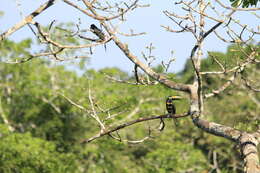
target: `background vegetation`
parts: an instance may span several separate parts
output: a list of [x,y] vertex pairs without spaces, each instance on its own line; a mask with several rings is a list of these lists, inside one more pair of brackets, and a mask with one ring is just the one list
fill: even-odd
[[[21,64],[0,64],[0,86],[1,90],[0,105],[1,122],[0,129],[0,172],[36,172],[95,172],[99,173],[110,172],[187,172],[214,172],[217,164],[218,171],[225,172],[242,172],[241,159],[235,149],[236,145],[227,140],[207,134],[193,126],[189,118],[176,121],[167,120],[165,130],[158,131],[160,120],[132,126],[119,132],[122,139],[134,140],[143,139],[151,130],[151,137],[142,143],[138,144],[117,141],[107,136],[86,144],[82,145],[81,141],[98,133],[96,122],[91,118],[89,110],[91,110],[89,98],[89,90],[97,106],[98,114],[107,125],[117,125],[126,120],[153,115],[160,115],[165,113],[165,98],[170,95],[178,94],[160,85],[149,86],[137,85],[130,85],[111,81],[107,75],[126,80],[134,80],[132,76],[117,68],[108,68],[97,71],[88,69],[81,65],[82,75],[63,66],[55,66],[46,59],[35,59],[29,62]],[[235,85],[219,96],[208,99],[205,103],[207,119],[248,131],[254,131],[260,123],[259,115],[260,111],[259,104],[248,102],[250,95],[242,86],[243,81],[235,81]],[[209,57],[203,59],[202,66],[203,70],[220,68],[211,57],[218,57],[221,62],[229,66],[243,60],[243,54],[239,52],[240,48],[231,45],[226,53],[214,52],[209,53]],[[26,51],[31,48],[31,40],[26,40],[16,43],[6,40],[0,44],[0,58],[17,59],[17,57],[27,58],[30,54]],[[179,74],[169,74],[173,79],[187,83],[192,80],[193,73],[190,61],[187,61],[185,68]],[[251,79],[257,81],[259,77],[260,65],[241,73]],[[226,81],[216,80],[212,77],[205,76],[206,83],[205,88],[217,88]],[[188,112],[187,100],[185,99],[177,103],[177,113]],[[70,100],[83,106],[85,110],[80,109],[71,103]],[[164,73],[159,65],[155,70]],[[243,47],[243,51],[250,51],[250,47]],[[108,112],[115,118],[106,118]],[[260,94],[253,96],[259,101]]]

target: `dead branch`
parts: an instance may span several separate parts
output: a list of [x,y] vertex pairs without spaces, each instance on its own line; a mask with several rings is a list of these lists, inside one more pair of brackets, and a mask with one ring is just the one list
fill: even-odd
[[16,24],[5,32],[0,35],[0,41],[1,41],[24,26],[32,22],[34,17],[38,16],[40,14],[45,10],[51,6],[55,3],[55,0],[48,0],[47,2],[42,5],[29,15],[26,17],[21,21]]
[[48,33],[44,32],[41,28],[40,24],[37,22],[34,23],[34,24],[38,30],[40,35],[41,35],[45,42],[48,44],[52,45],[61,49],[71,49],[88,48],[93,47],[104,44],[110,41],[111,39],[111,37],[107,38],[103,41],[96,43],[87,44],[81,45],[64,45],[55,41],[50,38]]
[[237,73],[233,73],[235,74],[231,76],[226,83],[225,83],[220,87],[218,89],[214,90],[210,93],[204,95],[204,98],[207,98],[218,95],[228,88],[234,81],[236,79]]
[[123,44],[113,33],[109,27],[107,25],[103,24],[107,31],[112,37],[112,39],[115,43],[131,61],[144,71],[147,74],[154,79],[166,86],[170,88],[186,92],[189,92],[189,87],[188,85],[176,83],[172,81],[167,79],[166,77],[155,72],[147,65],[143,63],[135,56],[131,53],[129,49],[127,44]]
[[248,80],[244,77],[242,76],[241,78],[244,82],[246,87],[251,90],[255,92],[260,92],[260,89],[255,88],[257,87],[252,86],[252,84],[248,81],[250,80]]
[[[132,10],[137,7],[137,4],[138,0],[134,1],[130,6],[129,4],[127,8],[120,11],[119,14],[115,14],[117,15],[106,17],[108,16],[104,16],[93,14],[92,14],[86,10],[67,0],[63,0],[65,3],[77,9],[85,14],[90,17],[97,20],[102,21],[107,21],[112,20],[118,18],[122,16],[129,11]],[[93,7],[92,3],[88,2],[87,0],[83,0],[84,3],[89,10],[93,13],[95,10],[94,11]]]
[[7,61],[4,63],[11,64],[18,64],[27,62],[35,58],[40,57],[48,56],[53,55],[54,57],[58,57],[56,56],[61,52],[62,52],[63,49],[60,49],[58,50],[54,52],[55,51],[47,52],[40,53],[34,54],[30,54],[28,58],[20,58],[13,61]]
[[105,129],[101,132],[94,136],[88,139],[81,141],[82,144],[88,143],[103,136],[108,135],[113,132],[115,132],[119,130],[132,125],[138,123],[142,122],[147,121],[158,119],[173,118],[181,118],[189,116],[189,113],[185,113],[187,114],[171,115],[167,114],[156,116],[152,116],[144,118],[138,118],[138,119],[127,122],[115,127],[110,127],[106,129]]

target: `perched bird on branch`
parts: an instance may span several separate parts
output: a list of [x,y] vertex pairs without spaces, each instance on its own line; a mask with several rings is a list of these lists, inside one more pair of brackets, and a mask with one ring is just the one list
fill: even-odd
[[106,40],[105,39],[105,34],[102,32],[103,31],[96,26],[97,25],[91,24],[90,28],[91,32],[92,32],[102,41]]
[[[179,100],[183,98],[179,96],[169,96],[166,100],[166,107],[168,114],[172,115],[176,114],[176,108],[174,104],[174,100]],[[164,129],[165,125],[165,124],[162,118],[161,119],[159,129],[161,131]],[[173,119],[176,126],[178,125],[177,121],[174,119]]]
[[169,114],[173,115],[176,114],[176,108],[174,104],[174,100],[179,100],[183,98],[179,96],[169,96],[166,100],[166,108]]

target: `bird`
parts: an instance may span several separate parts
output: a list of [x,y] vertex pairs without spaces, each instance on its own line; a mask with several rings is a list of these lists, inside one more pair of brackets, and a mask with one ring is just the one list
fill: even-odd
[[94,33],[101,41],[104,41],[105,39],[105,35],[102,31],[102,30],[97,27],[96,25],[92,24],[90,26],[90,31]]
[[174,104],[174,100],[179,100],[183,98],[179,96],[169,96],[166,100],[166,106],[167,112],[171,115],[177,114],[176,113],[176,108]]

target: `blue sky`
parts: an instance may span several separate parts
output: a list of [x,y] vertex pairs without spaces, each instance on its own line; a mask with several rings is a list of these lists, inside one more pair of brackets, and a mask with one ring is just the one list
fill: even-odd
[[[167,61],[171,56],[171,52],[173,49],[176,60],[171,66],[170,71],[175,72],[180,71],[189,55],[191,50],[195,43],[193,37],[189,34],[174,34],[165,31],[160,25],[169,25],[177,29],[178,29],[167,17],[163,15],[162,11],[165,10],[173,11],[177,13],[183,13],[174,6],[174,2],[170,0],[157,1],[147,0],[143,0],[142,3],[150,3],[152,7],[139,9],[128,15],[128,22],[120,27],[123,30],[128,32],[131,27],[136,32],[147,32],[148,34],[143,36],[127,38],[123,38],[123,41],[129,43],[129,47],[135,55],[141,58],[141,51],[145,51],[145,47],[151,43],[156,47],[153,54],[157,59],[154,64],[160,63],[162,60]],[[45,0],[2,0],[0,8],[0,11],[4,11],[4,16],[0,18],[0,31],[2,32],[9,28],[22,19],[20,12],[25,16],[37,8],[40,4],[44,4]],[[96,48],[88,66],[88,68],[93,68],[98,69],[106,67],[118,67],[126,71],[131,72],[133,68],[133,64],[125,57],[115,45],[112,42],[107,44],[107,51],[105,51],[103,45]],[[48,9],[38,17],[34,19],[44,25],[48,25],[54,19],[58,22],[67,22],[78,21],[78,18],[81,18],[82,28],[89,28],[89,25],[97,22],[90,19],[61,1],[58,1],[56,4]],[[210,36],[205,41],[204,57],[208,51],[225,51],[228,45],[218,40],[214,36]],[[9,38],[13,40],[18,41],[29,37],[33,37],[33,34],[27,26],[15,33]],[[238,14],[239,20],[256,28],[259,23],[254,17],[242,13]],[[258,41],[260,40],[259,36],[254,38]],[[21,5],[17,5],[18,1]]]

